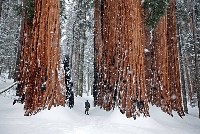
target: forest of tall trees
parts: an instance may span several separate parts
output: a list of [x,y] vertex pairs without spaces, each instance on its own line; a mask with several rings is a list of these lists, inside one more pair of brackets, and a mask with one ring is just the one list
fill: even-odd
[[[176,111],[181,117],[188,113],[188,104],[193,107],[197,106],[199,109],[199,119],[200,117],[200,28],[200,0],[120,0],[116,1],[112,0],[26,0],[0,0],[0,75],[2,78],[4,73],[9,73],[9,78],[15,79],[18,83],[19,96],[25,95],[25,102],[24,107],[26,115],[34,114],[45,108],[50,109],[52,106],[65,105],[65,100],[70,96],[65,97],[67,91],[66,87],[72,86],[75,96],[81,96],[85,93],[94,97],[94,105],[109,111],[117,107],[119,108],[120,112],[128,117],[136,117],[141,115],[150,116],[149,105],[155,105],[173,117],[172,111]],[[67,66],[71,74],[64,73],[63,65],[67,57]],[[64,81],[64,75],[71,76],[67,78],[69,82]]]

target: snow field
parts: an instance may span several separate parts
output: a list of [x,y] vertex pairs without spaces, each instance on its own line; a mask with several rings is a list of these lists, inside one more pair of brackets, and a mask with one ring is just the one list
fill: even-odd
[[[200,134],[200,120],[198,117],[197,108],[189,108],[191,114],[186,115],[185,117],[181,118],[174,112],[174,117],[172,117],[163,112],[158,108],[154,106],[150,106],[150,113],[151,117],[146,118],[142,116],[137,118],[135,121],[133,118],[127,118],[121,114],[118,108],[114,110],[107,112],[103,110],[98,107],[93,107],[93,100],[92,96],[75,97],[75,103],[74,108],[70,109],[66,106],[67,107],[54,107],[50,110],[44,110],[35,115],[31,116],[24,116],[23,105],[17,102],[14,106],[12,104],[13,100],[8,96],[0,95],[0,134],[172,134]],[[91,107],[89,113],[91,115],[84,115],[84,101],[89,100]],[[5,88],[12,84],[12,81],[8,82],[0,82],[0,91]]]

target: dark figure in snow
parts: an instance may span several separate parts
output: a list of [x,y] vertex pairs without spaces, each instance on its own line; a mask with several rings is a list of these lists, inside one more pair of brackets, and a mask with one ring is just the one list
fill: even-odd
[[15,103],[19,100],[15,99],[14,98],[13,105],[15,105]]
[[73,91],[70,91],[69,101],[69,105],[70,109],[73,108],[74,104],[74,95]]
[[70,66],[69,62],[70,58],[69,60],[69,55],[66,55],[63,62],[64,66],[65,76],[66,93],[66,103],[68,98],[69,100],[69,105],[70,109],[73,107],[74,103],[74,92],[73,94],[72,89],[73,83],[71,81],[71,73],[70,68],[69,64]]
[[117,89],[115,89],[114,94],[113,101],[114,99],[113,104],[113,111],[114,109],[116,104],[117,98]]
[[25,94],[23,92],[21,100],[21,104],[23,104],[25,99]]
[[90,102],[89,104],[88,99],[85,103],[85,114],[88,115],[89,115],[88,113],[90,106]]
[[93,84],[93,93],[94,103],[94,107],[96,107],[97,103],[97,90],[96,86],[97,88],[96,84]]
[[14,106],[16,102],[21,102],[21,104],[23,104],[25,99],[25,94],[23,93],[21,98],[17,99],[14,99],[13,104]]
[[22,85],[20,81],[17,85],[16,90],[16,96],[20,96],[20,90]]

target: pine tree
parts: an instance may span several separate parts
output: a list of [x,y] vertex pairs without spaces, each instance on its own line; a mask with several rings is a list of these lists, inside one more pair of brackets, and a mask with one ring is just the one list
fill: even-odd
[[194,56],[195,68],[195,75],[194,86],[197,93],[198,104],[199,112],[199,119],[200,117],[200,83],[199,85],[200,77],[199,72],[200,72],[199,70],[200,66],[199,62],[200,60],[199,56],[200,52],[199,48],[200,42],[200,37],[198,37],[200,34],[200,23],[199,25],[200,19],[200,7],[199,9],[200,2],[197,2],[196,0],[192,0],[194,1],[191,1],[192,11],[191,10],[192,16],[192,32],[194,44],[194,52],[195,58]]
[[74,94],[72,90],[73,83],[72,82],[71,77],[71,73],[69,63],[70,63],[69,60],[70,60],[68,55],[66,55],[64,61],[63,60],[65,74],[65,78],[66,92],[66,100],[68,100],[70,105],[71,103],[73,106],[74,100],[74,96],[73,98]]
[[146,25],[150,28],[155,28],[158,23],[159,22],[161,17],[165,14],[168,3],[168,0],[144,0],[143,4],[143,8],[144,8],[146,14],[145,17],[145,21]]
[[6,0],[0,0],[0,20],[1,18],[2,15],[1,15],[3,7],[2,8],[3,4],[3,2]]
[[17,12],[15,10],[15,6],[18,5],[18,1],[12,0],[7,1],[1,0],[3,1],[0,1],[0,42],[0,72],[3,73],[9,73],[8,77],[9,79],[13,78],[14,73],[15,69],[16,55],[18,47],[17,49],[17,47],[19,43],[19,32],[20,18],[21,17],[17,16]]
[[[179,38],[179,47],[178,45],[179,53],[179,57],[180,71],[181,88],[182,94],[183,104],[183,108],[185,113],[188,114],[187,99],[186,88],[185,75],[184,70],[187,70],[185,69],[184,68],[184,64],[183,60],[184,62],[184,57],[183,52],[181,44],[182,46],[182,44]],[[180,37],[180,33],[179,31],[179,35]],[[186,74],[188,73],[187,71]]]

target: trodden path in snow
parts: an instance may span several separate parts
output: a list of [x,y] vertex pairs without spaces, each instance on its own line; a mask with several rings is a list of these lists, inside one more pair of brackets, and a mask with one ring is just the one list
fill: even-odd
[[[13,100],[8,95],[6,96],[0,95],[0,134],[172,134],[170,133],[177,134],[200,134],[200,120],[196,117],[188,115],[182,119],[175,114],[174,118],[164,113],[158,108],[154,107],[150,107],[151,118],[140,117],[135,120],[132,118],[128,119],[120,113],[118,109],[107,112],[97,107],[93,107],[92,96],[75,97],[75,103],[74,108],[70,109],[67,107],[54,107],[50,110],[44,110],[35,115],[31,116],[24,116],[23,105],[18,103],[13,106],[12,104]],[[91,107],[89,113],[91,115],[84,115],[84,101],[89,100]]]

